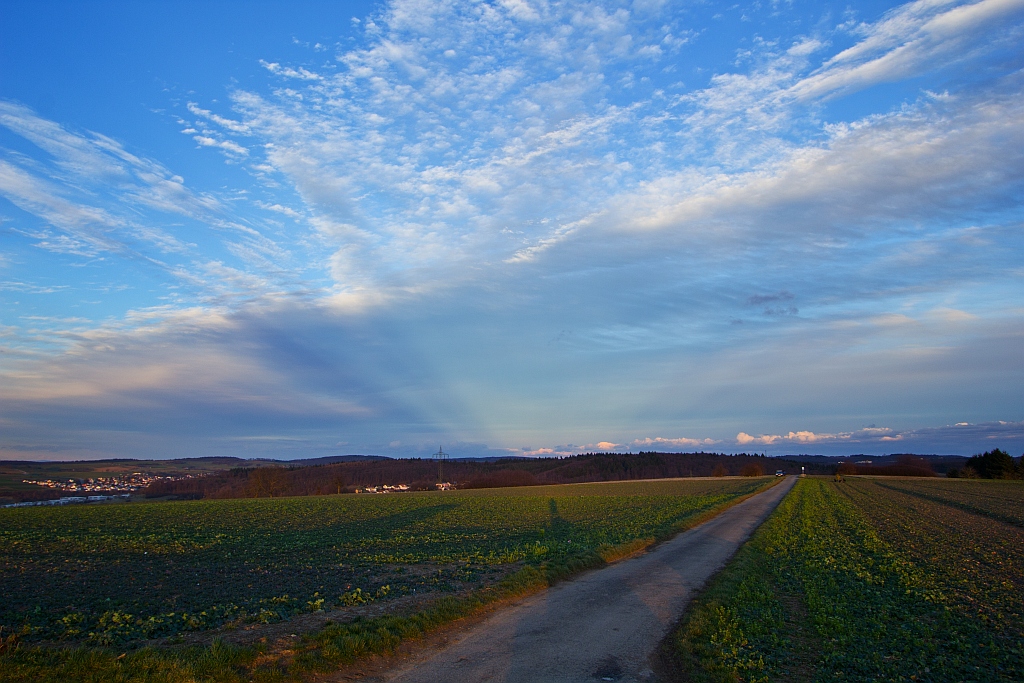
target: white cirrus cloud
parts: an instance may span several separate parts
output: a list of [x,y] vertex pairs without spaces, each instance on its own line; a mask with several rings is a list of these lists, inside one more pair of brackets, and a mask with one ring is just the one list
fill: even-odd
[[316,81],[321,80],[321,76],[308,70],[303,67],[297,69],[289,67],[284,67],[277,63],[260,60],[260,65],[272,74],[286,78],[293,78],[303,80]]
[[200,135],[196,135],[192,138],[201,146],[206,147],[214,147],[225,151],[233,155],[244,156],[248,156],[248,150],[237,143],[229,140],[218,140],[208,136]]
[[857,27],[857,31],[864,36],[860,42],[827,60],[820,69],[792,86],[789,93],[798,98],[804,99],[859,89],[878,83],[899,80],[950,62],[968,59],[972,52],[991,49],[1004,40],[1020,40],[1020,33],[1000,33],[1000,29],[1019,21],[1024,14],[1024,0],[981,0],[976,2],[960,3],[949,1],[918,0],[892,10],[877,23]]

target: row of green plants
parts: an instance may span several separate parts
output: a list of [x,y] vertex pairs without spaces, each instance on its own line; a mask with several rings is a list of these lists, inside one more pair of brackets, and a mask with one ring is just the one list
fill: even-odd
[[[90,645],[111,646],[176,635],[185,632],[202,631],[229,623],[275,623],[299,614],[321,612],[331,609],[363,605],[394,596],[390,585],[384,585],[373,591],[365,591],[358,587],[343,593],[332,600],[315,592],[307,601],[286,595],[261,600],[256,609],[241,607],[232,603],[217,605],[198,613],[179,613],[171,612],[143,617],[118,610],[107,610],[89,623],[83,614],[75,612],[65,614],[49,632],[57,634],[59,640],[81,640]],[[24,636],[33,633],[23,625],[17,634]]]
[[1018,528],[977,514],[894,490],[877,482],[849,478],[843,482],[803,479],[693,605],[671,641],[668,653],[691,681],[847,680],[852,681],[1011,681],[1024,679],[1024,635],[1021,618],[1020,567],[1024,565],[1024,536]]

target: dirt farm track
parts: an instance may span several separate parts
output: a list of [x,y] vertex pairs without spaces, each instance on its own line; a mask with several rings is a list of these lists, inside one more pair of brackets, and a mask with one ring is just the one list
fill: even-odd
[[402,683],[446,681],[524,683],[529,681],[592,682],[596,680],[635,681],[657,681],[650,657],[687,604],[771,512],[797,481],[789,476],[785,481],[732,507],[712,519],[640,555],[588,573],[517,602],[460,631],[453,632],[442,644],[424,648],[397,659],[387,671],[370,674],[362,680]]

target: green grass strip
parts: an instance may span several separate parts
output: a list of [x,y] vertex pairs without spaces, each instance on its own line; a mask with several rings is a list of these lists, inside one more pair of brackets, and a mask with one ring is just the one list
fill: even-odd
[[776,510],[737,553],[727,566],[715,576],[689,608],[681,625],[671,640],[669,656],[681,679],[698,683],[731,683],[735,681],[762,682],[773,680],[782,673],[789,644],[785,634],[787,613],[780,599],[766,548],[791,516],[797,498],[791,492]]

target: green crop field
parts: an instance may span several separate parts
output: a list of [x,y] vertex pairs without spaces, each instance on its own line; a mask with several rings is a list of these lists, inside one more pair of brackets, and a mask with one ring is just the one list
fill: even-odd
[[695,603],[673,640],[674,656],[691,681],[847,680],[852,681],[1024,681],[1024,482],[847,478],[844,482],[803,479],[737,556]]
[[51,649],[58,645],[131,651],[152,638],[173,638],[218,627],[285,620],[301,613],[337,610],[370,602],[384,603],[405,596],[433,598],[473,596],[529,569],[536,576],[557,578],[687,527],[705,514],[772,483],[765,478],[622,482],[417,494],[359,495],[0,509],[0,635],[16,634],[23,659],[35,643]]

